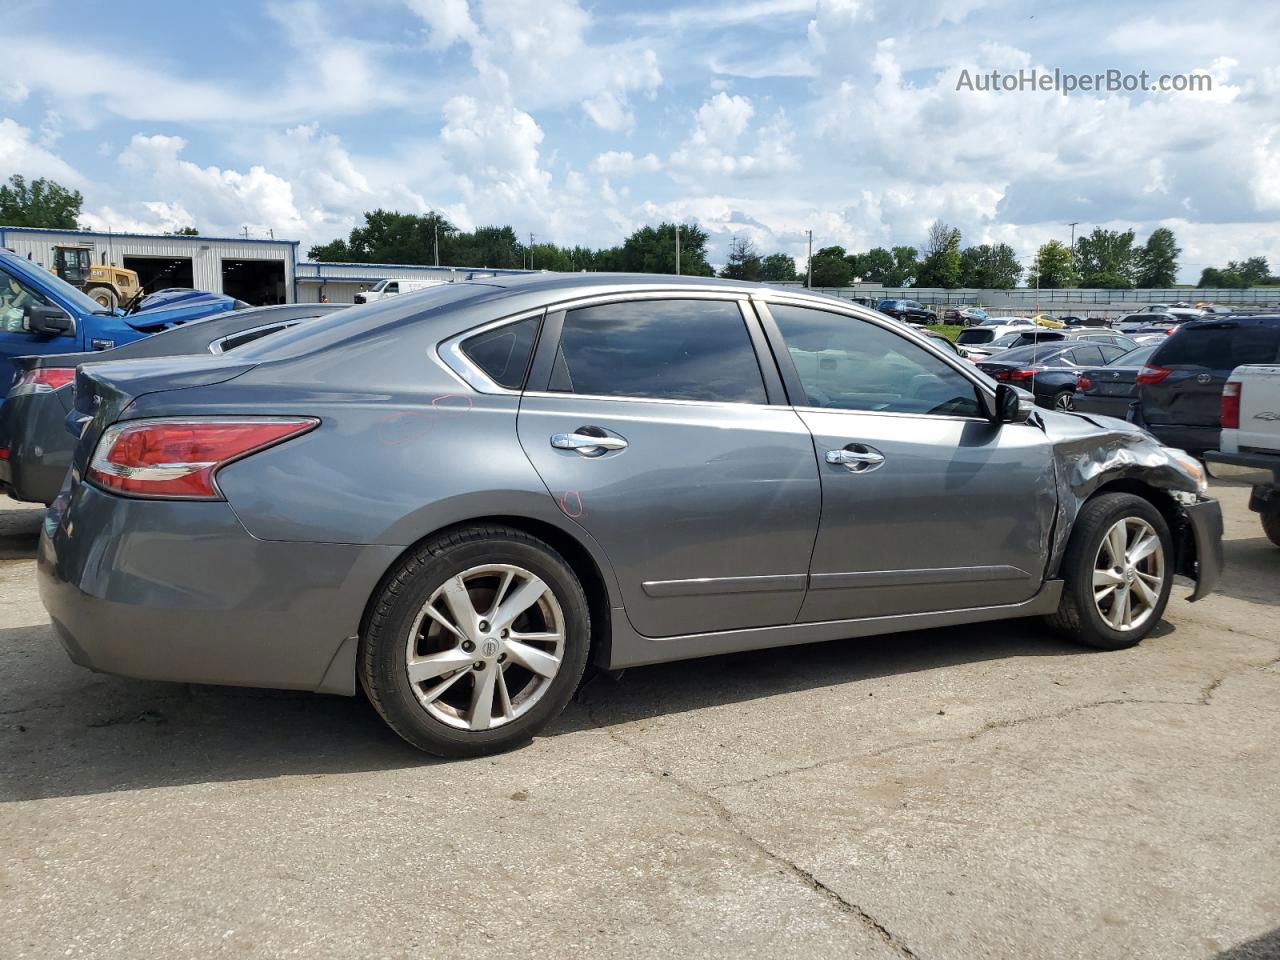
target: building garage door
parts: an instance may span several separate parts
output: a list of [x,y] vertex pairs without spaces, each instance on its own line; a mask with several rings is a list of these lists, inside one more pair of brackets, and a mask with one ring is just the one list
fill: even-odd
[[143,290],[149,293],[157,290],[174,287],[189,288],[194,287],[192,258],[137,256],[126,255],[122,259],[124,268],[136,271],[139,277],[139,282]]
[[222,259],[222,293],[253,305],[269,305],[286,303],[285,272],[283,260]]

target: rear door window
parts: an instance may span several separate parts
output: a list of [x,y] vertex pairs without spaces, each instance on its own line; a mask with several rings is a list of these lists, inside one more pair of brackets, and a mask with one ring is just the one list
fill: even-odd
[[523,386],[540,322],[540,315],[501,326],[481,333],[462,341],[461,348],[464,354],[492,380],[506,389],[517,390]]
[[1071,352],[1072,361],[1077,365],[1090,366],[1102,364],[1104,359],[1101,349],[1096,345],[1089,344],[1076,347]]
[[764,382],[742,311],[736,301],[672,299],[626,301],[567,311],[564,318],[560,343],[553,365],[549,387],[551,391],[603,397],[626,397],[730,403],[767,404]]

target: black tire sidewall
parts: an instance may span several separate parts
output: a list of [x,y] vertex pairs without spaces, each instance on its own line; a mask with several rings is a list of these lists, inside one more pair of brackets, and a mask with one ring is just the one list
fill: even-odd
[[[446,756],[484,755],[526,742],[559,713],[569,701],[586,665],[590,636],[590,616],[580,582],[562,558],[549,547],[534,539],[489,532],[433,553],[393,599],[389,613],[367,636],[368,657],[361,660],[367,671],[366,682],[376,686],[379,710],[393,729],[412,744],[428,752]],[[448,726],[428,714],[412,691],[405,668],[405,647],[409,629],[428,598],[448,578],[470,567],[504,562],[523,567],[541,578],[554,592],[565,621],[566,641],[561,667],[547,692],[528,712],[516,720],[487,731],[465,731]]]
[[[1077,542],[1074,537],[1063,560],[1068,589],[1079,613],[1081,629],[1087,633],[1080,639],[1093,645],[1108,648],[1120,648],[1135,645],[1160,622],[1170,597],[1173,580],[1174,557],[1172,536],[1165,518],[1155,506],[1138,496],[1127,494],[1109,494],[1087,503],[1076,521],[1076,532],[1082,535]],[[1128,516],[1139,517],[1152,525],[1160,539],[1165,559],[1165,576],[1155,611],[1142,628],[1134,631],[1117,631],[1103,619],[1094,601],[1092,580],[1095,558],[1105,534],[1117,521]]]

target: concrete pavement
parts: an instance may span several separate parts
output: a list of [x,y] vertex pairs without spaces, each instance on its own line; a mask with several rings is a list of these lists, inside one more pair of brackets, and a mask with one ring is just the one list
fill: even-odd
[[1101,654],[1060,643],[1030,621],[914,633],[651,667],[590,685],[545,738],[511,755],[456,763],[424,759],[384,728],[363,700],[142,682],[91,674],[70,664],[55,640],[31,582],[38,512],[0,504],[0,848],[5,957],[253,956],[378,957],[449,955],[828,957],[1208,958],[1280,956],[1280,551],[1265,540],[1240,488],[1218,488],[1227,510],[1227,573],[1219,594],[1190,606],[1180,586],[1159,631],[1135,650]]

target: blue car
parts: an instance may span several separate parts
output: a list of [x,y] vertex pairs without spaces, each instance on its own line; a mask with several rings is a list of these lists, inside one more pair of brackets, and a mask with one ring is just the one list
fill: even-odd
[[14,357],[22,356],[107,350],[195,319],[245,307],[244,302],[217,294],[200,294],[194,297],[160,298],[153,305],[129,314],[121,309],[107,309],[41,266],[7,250],[0,250],[0,398],[7,390],[14,377]]

